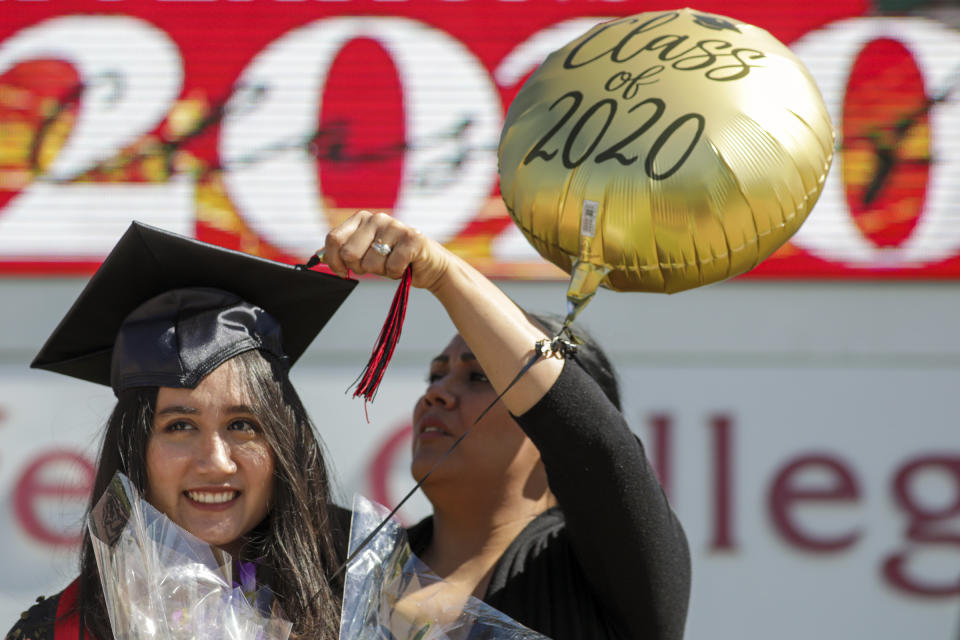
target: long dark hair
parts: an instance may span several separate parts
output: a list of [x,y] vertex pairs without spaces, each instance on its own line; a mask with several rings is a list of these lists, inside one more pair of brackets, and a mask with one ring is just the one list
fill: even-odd
[[[257,560],[286,615],[294,623],[292,637],[325,640],[338,638],[342,579],[332,583],[330,577],[338,565],[346,535],[330,505],[330,489],[322,449],[309,418],[283,368],[256,351],[248,351],[230,360],[237,366],[236,379],[244,381],[246,391],[275,458],[275,479],[270,514],[248,535],[238,560]],[[152,428],[157,396],[157,388],[134,388],[121,393],[106,426],[89,509],[95,505],[117,471],[124,472],[143,495],[147,486],[146,451]],[[78,604],[81,634],[85,628],[99,640],[113,639],[89,532],[85,532],[82,547]]]
[[[574,323],[571,329],[576,338],[581,342],[573,358],[598,385],[607,397],[618,410],[622,410],[618,378],[615,369],[604,351],[586,329]],[[551,336],[557,336],[563,327],[564,318],[559,315],[544,313],[535,313],[527,312],[527,316],[543,330]]]

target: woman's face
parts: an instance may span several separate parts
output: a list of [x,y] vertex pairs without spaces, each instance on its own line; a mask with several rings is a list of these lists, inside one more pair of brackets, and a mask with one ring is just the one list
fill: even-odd
[[205,377],[195,389],[160,387],[158,394],[152,432],[147,447],[147,500],[181,527],[210,544],[229,548],[263,520],[269,510],[274,483],[274,455],[265,439],[232,361],[227,361]]
[[476,419],[498,395],[487,379],[480,365],[461,337],[457,334],[438,357],[431,360],[427,391],[418,401],[414,410],[414,427],[412,473],[419,480],[449,450],[456,438],[472,427],[471,432],[431,476],[431,482],[452,478],[474,486],[488,487],[513,480],[524,482],[540,461],[539,453],[500,401],[474,426]]

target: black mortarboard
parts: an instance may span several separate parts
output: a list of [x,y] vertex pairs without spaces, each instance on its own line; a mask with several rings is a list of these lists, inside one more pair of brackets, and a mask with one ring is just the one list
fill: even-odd
[[49,370],[113,387],[115,394],[127,388],[143,386],[193,387],[207,374],[234,355],[256,348],[290,364],[297,360],[356,285],[355,281],[315,272],[229,250],[134,222],[100,266],[30,366]]

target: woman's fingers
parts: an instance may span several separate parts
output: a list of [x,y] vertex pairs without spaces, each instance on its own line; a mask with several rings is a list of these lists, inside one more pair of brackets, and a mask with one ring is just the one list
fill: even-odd
[[384,275],[396,279],[401,277],[408,266],[415,263],[423,253],[424,239],[417,230],[407,227],[393,229],[394,233],[386,237],[391,247],[391,251],[385,258]]
[[[392,260],[396,263],[395,255],[400,247],[406,234],[407,228],[390,216],[381,213],[376,215],[368,221],[372,234],[372,238],[369,243],[365,254],[361,261],[361,267],[364,273],[372,273],[394,277],[400,277],[393,275],[388,267],[388,263]],[[406,267],[405,263],[400,270],[400,275]]]
[[340,256],[346,266],[359,275],[370,273],[379,274],[382,268],[382,258],[371,247],[381,234],[381,230],[389,225],[392,218],[382,213],[372,214],[363,210],[351,218],[357,217],[359,222],[340,247]]
[[329,232],[325,241],[323,261],[337,275],[344,278],[349,277],[349,267],[342,251],[343,247],[350,239],[364,220],[373,215],[366,211],[362,211],[355,214]]
[[367,211],[360,211],[330,232],[326,240],[324,261],[336,275],[347,277],[349,269],[359,275],[370,273],[387,276],[395,279],[400,277],[409,265],[424,254],[425,239],[415,230],[401,223],[389,215],[381,213],[373,214]]

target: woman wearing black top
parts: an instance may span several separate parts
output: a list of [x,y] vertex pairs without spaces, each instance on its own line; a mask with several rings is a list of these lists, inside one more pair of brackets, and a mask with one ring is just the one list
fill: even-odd
[[[678,639],[683,635],[690,588],[689,552],[685,536],[645,457],[642,445],[624,422],[614,375],[603,353],[590,342],[571,360],[541,359],[472,430],[457,449],[435,469],[422,488],[433,506],[433,516],[410,529],[412,546],[422,559],[451,585],[480,598],[533,629],[557,640],[580,638]],[[459,332],[430,364],[428,388],[414,408],[413,476],[421,479],[496,397],[530,358],[534,343],[546,336],[542,323],[531,319],[489,280],[440,245],[386,215],[359,212],[329,233],[325,248],[325,262],[339,275],[372,273],[398,278],[412,264],[414,286],[426,288],[442,303]]]

